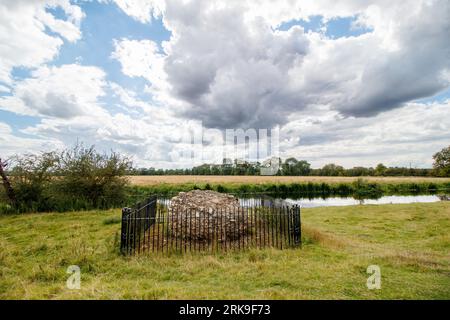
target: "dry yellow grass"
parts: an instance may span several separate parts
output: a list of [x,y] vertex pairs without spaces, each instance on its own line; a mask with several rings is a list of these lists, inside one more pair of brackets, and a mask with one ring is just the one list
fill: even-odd
[[[169,184],[201,183],[220,184],[236,184],[247,183],[252,184],[275,183],[305,183],[310,182],[323,183],[339,183],[352,182],[358,179],[358,177],[335,177],[313,176],[205,176],[182,175],[184,176],[130,176],[129,178],[132,184],[142,186],[155,185],[164,183]],[[361,177],[371,182],[389,183],[430,182],[449,182],[450,178],[420,177]]]

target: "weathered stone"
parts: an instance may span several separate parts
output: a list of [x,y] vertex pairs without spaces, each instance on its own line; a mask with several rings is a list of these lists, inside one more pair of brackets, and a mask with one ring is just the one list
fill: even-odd
[[207,190],[195,190],[187,192],[181,192],[176,196],[171,199],[169,210],[168,221],[172,236],[180,237],[185,239],[204,240],[218,239],[219,241],[232,240],[237,239],[246,234],[250,228],[248,218],[247,211],[239,205],[239,200],[234,196]]

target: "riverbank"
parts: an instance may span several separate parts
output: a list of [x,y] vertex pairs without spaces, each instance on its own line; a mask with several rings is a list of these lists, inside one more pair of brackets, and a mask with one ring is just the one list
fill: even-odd
[[139,186],[151,186],[161,184],[243,184],[269,184],[267,183],[278,184],[305,183],[325,183],[329,184],[340,183],[352,183],[360,179],[370,182],[395,184],[414,183],[450,183],[450,178],[428,177],[375,177],[371,176],[365,177],[339,177],[317,176],[216,176],[186,175],[166,175],[164,176],[128,176],[131,184]]
[[[318,180],[315,182],[310,181],[298,182],[283,182],[290,180],[274,178],[295,178],[293,177],[271,177],[266,181],[277,181],[273,182],[245,183],[243,182],[227,182],[217,183],[212,181],[222,181],[220,180],[212,180],[209,182],[195,182],[183,183],[181,178],[177,183],[140,184],[136,184],[136,180],[131,179],[130,194],[137,195],[152,194],[171,194],[182,191],[187,191],[195,189],[210,190],[239,194],[253,194],[258,193],[271,194],[280,197],[296,196],[299,197],[321,196],[325,197],[336,196],[340,196],[344,197],[351,196],[358,198],[375,198],[384,195],[394,195],[438,193],[448,194],[450,190],[450,179],[444,179],[432,178],[423,180],[417,179],[401,179],[403,180],[389,178],[375,180],[359,178],[360,179],[344,180],[332,179],[327,182]],[[241,176],[235,181],[246,181]],[[224,182],[228,176],[223,176]],[[205,181],[210,181],[206,176]]]
[[[448,254],[450,247],[450,202],[424,204],[332,207],[302,210],[303,234],[303,249],[287,250],[264,249],[222,254],[195,254],[166,256],[156,255],[125,257],[118,254],[118,244],[120,225],[120,210],[12,215],[0,217],[0,299],[234,299],[450,299],[450,261]],[[79,290],[71,290],[66,287],[67,269],[71,264],[81,267],[81,286]],[[381,271],[381,290],[368,290],[366,283],[369,276],[366,272],[368,265],[378,265]]]

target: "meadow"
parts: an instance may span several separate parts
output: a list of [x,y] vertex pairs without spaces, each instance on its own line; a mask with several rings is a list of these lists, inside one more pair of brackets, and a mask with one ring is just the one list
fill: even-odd
[[375,177],[371,176],[365,177],[345,177],[323,176],[225,176],[181,175],[170,175],[156,176],[127,176],[132,185],[143,186],[150,186],[160,184],[190,184],[194,183],[201,184],[266,184],[270,183],[275,184],[310,183],[324,183],[328,184],[347,183],[353,183],[359,179],[363,179],[368,182],[375,183],[403,184],[406,183],[446,183],[450,182],[450,178],[430,177]]
[[[301,249],[278,250],[274,249],[252,250],[214,254],[201,253],[164,255],[152,254],[129,257],[122,256],[118,253],[120,221],[120,210],[10,215],[0,215],[0,299],[450,299],[450,201],[427,204],[383,205],[315,208],[302,210],[303,234],[303,245]],[[66,287],[68,265],[78,265],[81,269],[81,290],[71,290]],[[369,265],[379,265],[382,281],[380,290],[367,290],[366,281],[369,276],[366,271]]]

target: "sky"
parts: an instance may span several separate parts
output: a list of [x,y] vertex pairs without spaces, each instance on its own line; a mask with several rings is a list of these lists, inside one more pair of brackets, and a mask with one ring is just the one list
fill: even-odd
[[180,153],[191,150],[192,145],[186,141],[186,132],[200,126],[205,134],[201,145],[204,154],[212,154],[218,162],[223,154],[221,139],[207,131],[220,134],[229,129],[279,130],[279,155],[283,158],[293,157],[306,160],[316,167],[335,162],[345,167],[374,166],[381,162],[389,166],[431,167],[433,154],[450,144],[450,2],[446,0],[369,1],[361,0],[272,1],[268,0],[92,0],[88,1],[50,0],[0,0],[0,157],[60,149],[82,142],[103,151],[114,150],[130,156],[138,167],[181,168],[210,161],[213,157],[187,160],[179,157]]

